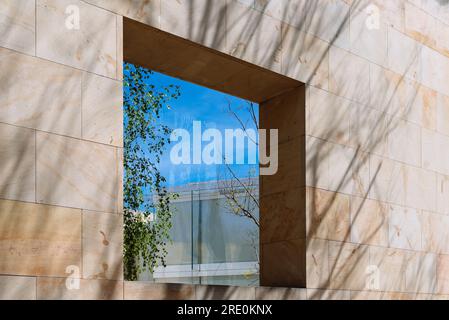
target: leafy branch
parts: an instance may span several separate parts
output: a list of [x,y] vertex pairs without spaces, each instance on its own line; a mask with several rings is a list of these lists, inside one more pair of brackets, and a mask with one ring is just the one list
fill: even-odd
[[177,196],[169,194],[164,186],[165,180],[158,168],[164,150],[169,141],[169,137],[172,131],[169,127],[159,123],[162,110],[169,107],[169,102],[180,97],[179,87],[171,85],[163,88],[156,88],[151,82],[152,71],[127,63],[124,66],[124,271],[126,279],[132,281],[138,279],[139,274],[147,270],[151,272],[159,265],[165,265],[165,258],[167,254],[166,245],[170,240],[170,234],[172,213],[170,209],[170,201]]

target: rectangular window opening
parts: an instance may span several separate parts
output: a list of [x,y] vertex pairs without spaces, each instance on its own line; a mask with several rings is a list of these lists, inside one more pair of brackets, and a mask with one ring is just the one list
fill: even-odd
[[[298,81],[134,21],[124,17],[124,77],[125,169],[124,200],[125,208],[132,208],[133,215],[125,214],[125,279],[130,280],[143,280],[156,282],[243,286],[304,287],[306,282],[305,169],[305,86]],[[134,188],[140,179],[157,183],[168,192],[157,195],[162,189]],[[141,150],[141,135],[163,143],[163,149],[156,143],[149,152]],[[164,223],[151,235],[138,233],[144,222],[151,224]],[[134,229],[140,237],[126,233],[129,218],[143,223]],[[159,212],[167,212],[165,197],[172,194],[169,207],[174,213],[170,219]],[[131,104],[143,104],[145,111],[141,114],[135,110],[126,110]],[[139,251],[139,246],[127,246],[137,239],[149,249]],[[168,234],[172,241],[163,247],[158,239]],[[139,119],[137,126],[128,126],[129,114]],[[141,271],[146,261],[153,272]],[[157,134],[148,133],[143,128],[153,128]],[[139,261],[130,260],[129,256],[140,255]],[[150,159],[142,166],[137,159]],[[153,157],[160,151],[159,164]],[[159,170],[160,176],[155,174],[147,168]],[[164,267],[160,263],[162,255],[166,257]],[[143,74],[130,72],[142,68]],[[129,148],[133,141],[137,150]],[[143,98],[135,95],[144,92]],[[127,150],[133,150],[133,154],[127,154]],[[138,272],[126,272],[130,269]]]
[[[125,175],[125,207],[145,217],[148,228],[165,228],[167,235],[155,232],[148,250],[158,250],[165,253],[147,260],[143,253],[138,280],[151,281],[162,283],[177,283],[252,286],[259,286],[259,174],[258,147],[259,107],[256,103],[143,68],[127,62],[124,66],[125,142],[125,167],[129,176]],[[158,204],[166,191],[170,202],[167,211]],[[132,222],[138,228],[145,223],[127,218],[127,232],[132,232]],[[149,129],[139,136],[140,131],[129,126],[147,125]],[[139,240],[131,235],[124,238],[130,242]],[[151,179],[145,179],[141,174],[151,175]],[[149,263],[154,263],[153,268],[144,268]],[[158,174],[161,181],[160,185],[156,180]],[[138,186],[126,186],[133,183]]]

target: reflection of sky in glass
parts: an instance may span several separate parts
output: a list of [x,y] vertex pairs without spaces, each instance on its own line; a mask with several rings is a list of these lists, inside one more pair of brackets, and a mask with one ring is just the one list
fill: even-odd
[[[247,108],[249,103],[242,99],[187,82],[157,73],[154,73],[151,78],[151,82],[158,87],[172,84],[180,86],[181,97],[171,102],[170,109],[166,109],[162,112],[161,121],[172,129],[180,128],[189,131],[191,135],[191,146],[193,137],[192,131],[193,127],[193,121],[201,121],[202,132],[210,128],[218,129],[222,133],[223,141],[223,153],[225,149],[224,145],[225,129],[238,129],[242,126],[228,110],[229,105],[247,127],[256,130],[255,125]],[[231,177],[229,170],[225,165],[207,165],[203,164],[177,165],[172,164],[170,160],[170,150],[173,143],[166,150],[161,160],[160,171],[167,180],[167,186],[177,186],[189,183],[227,179]],[[230,167],[239,178],[247,178],[249,174],[254,177],[258,175],[258,165],[248,165],[248,143],[245,143],[245,164],[241,165],[234,164]],[[257,103],[254,108],[258,117],[258,106]],[[202,147],[208,144],[203,142]],[[236,153],[234,142],[234,154]]]

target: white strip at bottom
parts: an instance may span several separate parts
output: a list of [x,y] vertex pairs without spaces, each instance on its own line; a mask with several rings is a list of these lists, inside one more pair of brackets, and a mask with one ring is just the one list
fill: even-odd
[[157,267],[152,277],[156,279],[171,278],[196,277],[226,276],[252,275],[258,273],[259,269],[258,266],[258,262],[237,262],[233,263],[219,263],[205,264],[183,265],[172,265],[164,267]]

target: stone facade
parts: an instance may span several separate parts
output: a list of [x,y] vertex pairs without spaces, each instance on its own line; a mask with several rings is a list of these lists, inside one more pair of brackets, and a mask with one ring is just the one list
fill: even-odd
[[[119,0],[0,0],[0,299],[51,299],[195,298],[362,299],[444,299],[449,297],[449,94],[449,2],[439,0]],[[304,255],[306,272],[304,289],[230,288],[183,286],[151,286],[147,284],[123,282],[122,261],[122,164],[123,158],[122,105],[123,17],[138,21],[149,26],[306,84],[304,120],[298,126],[297,148],[303,148],[304,179],[293,184],[305,205],[305,219],[291,216],[293,245],[283,251],[287,255]],[[66,286],[67,266],[78,266],[81,290],[69,291]],[[68,5],[80,9],[80,30],[67,28]],[[279,189],[282,199],[296,197]],[[276,265],[270,265],[270,272],[277,273]],[[295,210],[286,206],[278,210]]]

